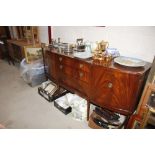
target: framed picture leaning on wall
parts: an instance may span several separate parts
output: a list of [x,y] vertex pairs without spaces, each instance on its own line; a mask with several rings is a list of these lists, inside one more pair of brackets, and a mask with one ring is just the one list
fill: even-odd
[[30,63],[41,58],[42,58],[42,48],[41,47],[25,46],[24,49],[26,62],[29,63]]

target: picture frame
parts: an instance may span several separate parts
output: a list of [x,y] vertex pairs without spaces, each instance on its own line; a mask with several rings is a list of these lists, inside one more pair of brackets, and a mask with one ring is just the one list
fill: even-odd
[[26,46],[24,48],[26,62],[29,64],[29,63],[33,63],[32,62],[42,58],[42,48],[40,47]]

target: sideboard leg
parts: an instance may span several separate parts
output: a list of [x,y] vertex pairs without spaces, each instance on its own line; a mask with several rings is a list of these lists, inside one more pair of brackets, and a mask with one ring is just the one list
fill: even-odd
[[90,103],[91,102],[87,101],[87,122],[89,120],[89,116],[90,108]]

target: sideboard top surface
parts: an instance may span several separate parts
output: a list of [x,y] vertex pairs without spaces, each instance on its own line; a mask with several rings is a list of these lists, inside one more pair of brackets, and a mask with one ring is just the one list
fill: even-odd
[[68,52],[59,52],[59,50],[54,48],[52,48],[49,50],[53,53],[64,56],[72,58],[77,60],[84,61],[82,62],[88,63],[94,66],[99,66],[109,69],[113,70],[117,70],[117,71],[126,73],[131,74],[129,73],[133,74],[137,74],[141,75],[145,74],[145,72],[149,70],[151,66],[151,63],[147,62],[146,61],[146,65],[143,67],[128,67],[120,65],[116,63],[112,60],[111,63],[107,64],[108,63],[104,63],[94,62],[92,58],[85,59],[81,59],[76,57],[75,58],[72,52],[66,53]]

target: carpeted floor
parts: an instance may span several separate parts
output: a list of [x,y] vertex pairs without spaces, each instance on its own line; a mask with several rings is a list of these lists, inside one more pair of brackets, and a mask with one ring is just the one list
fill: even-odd
[[72,115],[65,115],[55,108],[53,104],[47,101],[37,94],[37,87],[33,88],[26,84],[20,76],[19,67],[20,66],[15,66],[9,65],[6,61],[0,60],[0,124],[4,126],[6,127],[4,128],[19,129],[50,129],[54,128],[55,129],[82,129],[89,128],[88,125],[87,121],[79,121],[75,120],[70,116]]

